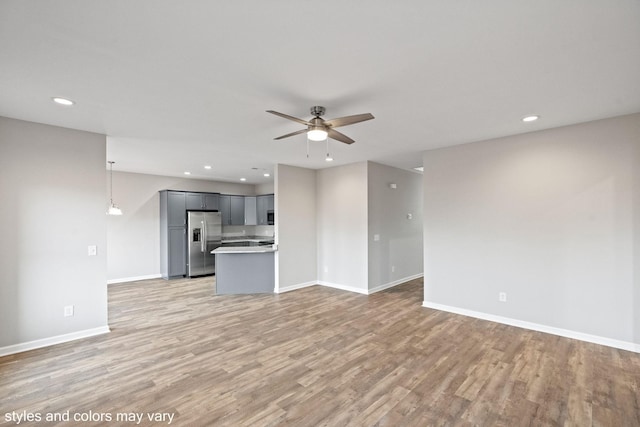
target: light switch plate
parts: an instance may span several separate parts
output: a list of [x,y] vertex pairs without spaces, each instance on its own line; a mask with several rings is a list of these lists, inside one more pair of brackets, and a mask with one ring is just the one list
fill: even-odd
[[88,256],[96,256],[97,254],[97,246],[93,245],[89,245],[91,246],[88,246]]

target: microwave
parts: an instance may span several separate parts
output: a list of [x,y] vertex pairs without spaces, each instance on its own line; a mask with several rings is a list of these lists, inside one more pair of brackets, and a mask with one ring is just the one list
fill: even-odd
[[268,210],[267,213],[267,224],[270,225],[274,225],[275,219],[274,211],[272,210]]

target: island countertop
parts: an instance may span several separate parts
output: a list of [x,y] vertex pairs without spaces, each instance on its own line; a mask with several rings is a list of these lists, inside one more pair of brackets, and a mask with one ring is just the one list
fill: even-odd
[[224,247],[220,247],[210,252],[213,254],[229,254],[252,253],[266,253],[273,252],[277,251],[276,245],[267,245],[263,246],[252,246]]

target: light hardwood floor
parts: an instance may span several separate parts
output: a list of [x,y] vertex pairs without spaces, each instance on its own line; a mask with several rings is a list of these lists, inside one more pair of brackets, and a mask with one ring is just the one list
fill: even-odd
[[[368,296],[317,286],[278,295],[214,296],[211,291],[212,278],[169,281],[151,280],[109,286],[110,334],[0,358],[0,418],[7,412],[91,414],[144,413],[162,412],[174,414],[172,425],[187,426],[345,426],[530,426],[640,426],[640,355],[629,352],[438,311],[422,307],[422,281],[417,280]],[[58,425],[136,425],[122,422],[82,423],[70,421]],[[2,417],[0,425],[14,425]],[[139,425],[167,425],[142,421]],[[19,425],[56,425],[44,423]]]

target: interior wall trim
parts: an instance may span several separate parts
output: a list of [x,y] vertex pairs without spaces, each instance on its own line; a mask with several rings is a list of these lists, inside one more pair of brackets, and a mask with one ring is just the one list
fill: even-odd
[[108,333],[110,332],[109,325],[75,332],[36,340],[2,347],[0,347],[0,357],[23,352],[49,346],[68,342],[80,339]]
[[342,290],[358,293],[368,295],[369,293],[368,289],[357,288],[352,286],[338,284],[322,281],[318,281],[317,284],[324,286]]
[[287,286],[281,287],[276,287],[274,290],[275,293],[283,293],[316,285],[319,283],[316,281],[308,281],[310,282],[306,282]]
[[423,277],[424,276],[423,272],[418,274],[409,276],[386,283],[375,287],[368,290],[368,294],[372,294],[381,291],[407,282],[416,279]]
[[633,352],[640,353],[640,344],[608,338],[560,328],[553,327],[526,321],[474,311],[427,301],[423,301],[422,307],[424,307],[485,320],[522,328],[578,340]]
[[108,280],[107,283],[108,285],[112,284],[130,282],[144,280],[153,279],[157,279],[162,277],[161,274],[153,274],[151,275],[147,275],[128,277]]

